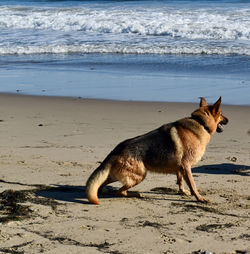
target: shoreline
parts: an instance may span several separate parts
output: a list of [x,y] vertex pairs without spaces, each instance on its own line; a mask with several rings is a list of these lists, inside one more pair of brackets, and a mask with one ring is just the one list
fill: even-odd
[[222,133],[214,134],[203,158],[192,170],[195,182],[200,193],[206,198],[212,200],[210,204],[197,203],[194,197],[179,196],[175,175],[166,175],[149,173],[144,181],[132,189],[143,194],[145,198],[120,198],[115,195],[115,190],[120,187],[120,183],[114,183],[107,189],[108,193],[101,195],[99,206],[89,204],[85,195],[85,184],[90,174],[116,145],[126,139],[137,136],[157,128],[163,124],[188,116],[198,107],[199,103],[133,102],[39,96],[0,94],[0,209],[0,252],[21,252],[29,254],[43,252],[52,254],[69,253],[129,253],[133,254],[169,252],[179,254],[189,254],[206,250],[217,254],[224,253],[250,253],[248,246],[249,237],[247,233],[249,228],[249,189],[250,163],[249,152],[250,106],[222,105],[223,114],[230,119]]
[[[162,103],[171,104],[190,104],[190,105],[199,103],[199,98],[197,98],[197,102],[188,102],[182,101],[184,102],[172,101],[157,101],[151,100],[153,101],[147,100],[128,100],[116,99],[96,98],[91,98],[79,96],[72,96],[46,95],[26,94],[22,93],[6,92],[0,92],[0,96],[22,97],[33,98],[31,97],[38,98],[45,98],[54,99],[77,100],[84,100],[91,101],[110,102],[133,103],[147,103],[164,104]],[[242,107],[250,107],[250,104],[229,104],[223,103],[223,96],[222,99],[222,104],[223,106]],[[209,103],[213,103],[210,100],[205,97],[205,98]]]
[[93,55],[75,56],[67,55],[64,59],[57,56],[47,56],[44,58],[41,56],[14,57],[14,59],[0,59],[3,67],[0,72],[2,86],[1,87],[2,92],[23,94],[47,96],[66,96],[88,98],[95,98],[115,100],[134,101],[159,101],[196,102],[200,96],[204,96],[212,101],[222,95],[224,103],[235,105],[249,105],[250,101],[249,96],[250,92],[248,67],[249,63],[246,58],[243,62],[238,59],[241,64],[235,71],[234,64],[237,60],[233,58],[221,57],[217,58],[212,56],[207,59],[203,57],[196,59],[195,57],[175,56],[133,56],[133,57],[118,55]]

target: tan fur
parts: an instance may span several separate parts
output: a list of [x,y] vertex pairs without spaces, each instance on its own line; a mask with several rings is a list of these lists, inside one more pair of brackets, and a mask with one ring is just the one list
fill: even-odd
[[205,99],[201,98],[199,109],[193,112],[191,117],[178,120],[176,122],[164,125],[157,129],[143,135],[130,139],[126,140],[121,143],[110,153],[99,167],[92,173],[87,182],[86,187],[87,196],[90,202],[95,204],[99,204],[97,195],[98,189],[103,187],[108,184],[119,180],[123,185],[118,191],[118,195],[124,196],[128,195],[127,190],[132,187],[138,184],[145,178],[148,171],[167,174],[176,174],[180,191],[185,194],[190,194],[184,188],[184,179],[189,187],[191,192],[199,202],[208,202],[209,200],[200,195],[195,185],[191,170],[191,167],[197,163],[203,155],[210,140],[210,135],[217,131],[222,132],[222,124],[227,124],[228,120],[222,115],[220,110],[221,98],[213,105],[208,105]]
[[105,181],[107,179],[110,172],[110,165],[103,165],[103,164],[99,167],[93,172],[86,185],[86,193],[89,201],[94,204],[99,204],[98,198],[97,197],[97,193],[99,188]]

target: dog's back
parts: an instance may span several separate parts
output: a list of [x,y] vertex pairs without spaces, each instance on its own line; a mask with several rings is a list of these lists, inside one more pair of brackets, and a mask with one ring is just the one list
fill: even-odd
[[[171,128],[174,128],[172,123],[163,126],[155,130],[149,132],[143,135],[130,139],[124,141],[117,145],[113,151],[109,154],[108,158],[110,159],[116,157],[116,158],[121,157],[138,161],[142,161],[146,167],[150,165],[153,167],[155,166],[158,167],[162,164],[167,164],[170,157],[175,155],[176,150],[176,146],[174,141],[171,135]],[[149,168],[146,169],[150,170]]]

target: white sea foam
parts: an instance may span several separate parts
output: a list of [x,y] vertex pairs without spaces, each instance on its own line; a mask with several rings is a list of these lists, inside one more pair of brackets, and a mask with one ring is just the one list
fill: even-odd
[[[130,53],[166,54],[168,53],[175,54],[241,54],[250,55],[250,9],[244,8],[224,10],[208,8],[202,9],[146,8],[126,8],[122,9],[114,8],[50,8],[0,7],[0,50],[0,54],[23,54],[46,53]],[[105,42],[97,41],[105,35]],[[19,34],[25,32],[27,36],[22,38]],[[29,36],[33,38],[29,44]]]
[[4,7],[0,9],[0,29],[27,29],[73,31],[79,31],[105,33],[113,33],[117,34],[124,33],[132,33],[142,35],[148,35],[178,37],[183,37],[191,39],[237,39],[250,40],[250,9],[245,9],[236,11],[232,11],[223,12],[203,9],[193,10],[175,10],[167,9],[161,10],[157,9],[143,10],[120,10],[114,9],[102,10],[94,10],[85,8],[75,9],[43,9],[21,8],[14,8]]
[[164,47],[154,46],[147,46],[143,47],[139,46],[133,46],[111,45],[91,45],[85,44],[83,45],[60,45],[38,46],[29,46],[7,47],[0,47],[0,55],[21,54],[76,54],[78,53],[82,54],[93,53],[97,53],[131,54],[178,54],[176,55],[185,54],[190,54],[197,55],[202,54],[213,55],[211,54],[224,55],[232,54],[239,55],[246,55],[250,56],[250,48],[233,47],[235,48],[221,47],[213,47],[215,48],[207,47],[202,47],[194,46],[194,47],[186,45],[175,47],[168,46]]

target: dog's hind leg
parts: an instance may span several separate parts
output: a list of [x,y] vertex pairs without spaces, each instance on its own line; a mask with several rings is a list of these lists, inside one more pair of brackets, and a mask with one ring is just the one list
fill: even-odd
[[117,191],[117,195],[125,197],[143,197],[140,193],[136,192],[127,192],[128,190],[129,189],[135,186],[141,182],[145,177],[146,173],[145,175],[143,175],[132,173],[130,172],[127,176],[121,179],[121,181],[123,184],[123,186]]
[[117,192],[118,197],[119,196],[126,197],[133,197],[142,198],[143,196],[143,195],[137,192],[127,192],[128,190],[129,189],[138,184],[133,184],[135,185],[125,185],[120,188]]
[[123,185],[118,191],[117,193],[119,196],[128,197],[142,197],[142,195],[136,192],[127,192],[128,190],[129,189],[135,186],[141,182],[146,176],[146,170],[142,161],[138,161],[132,158],[132,159],[121,160],[121,163],[120,163],[116,165],[117,167],[113,171],[114,177],[120,181]]
[[100,187],[98,191],[100,193],[105,193],[107,192],[102,189],[107,185],[117,181],[118,180],[116,180],[109,176],[105,181]]
[[187,190],[185,190],[184,185],[184,181],[183,176],[180,171],[177,171],[176,175],[177,177],[177,183],[179,186],[179,193],[185,195],[189,196],[192,194]]
[[200,195],[197,189],[192,175],[191,168],[190,166],[186,166],[182,168],[183,172],[183,175],[186,182],[190,189],[192,195],[194,195],[198,201],[203,202],[210,202],[209,199],[206,199]]

